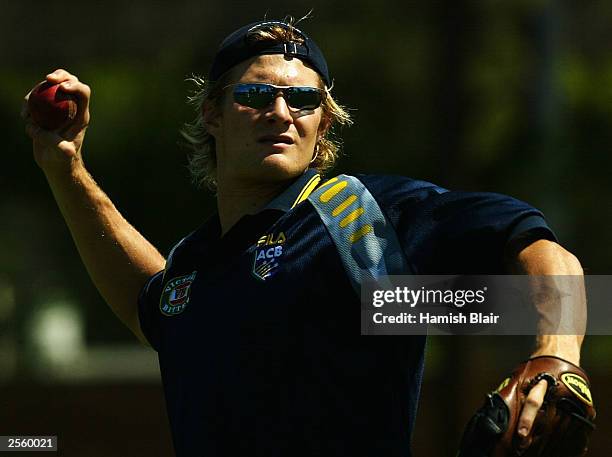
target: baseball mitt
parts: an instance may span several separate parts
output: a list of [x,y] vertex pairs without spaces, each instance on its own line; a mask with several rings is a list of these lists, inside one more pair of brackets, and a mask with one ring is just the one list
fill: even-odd
[[[590,433],[595,428],[594,421],[596,414],[592,399],[588,377],[581,368],[561,358],[550,356],[540,356],[528,360],[517,367],[509,378],[505,379],[497,389],[487,395],[485,403],[471,419],[465,430],[457,457],[508,457],[512,456],[533,457],[581,457],[586,455]],[[548,385],[542,406],[538,412],[527,439],[530,444],[527,448],[520,449],[516,430],[521,410],[530,389],[543,379],[547,380]]]

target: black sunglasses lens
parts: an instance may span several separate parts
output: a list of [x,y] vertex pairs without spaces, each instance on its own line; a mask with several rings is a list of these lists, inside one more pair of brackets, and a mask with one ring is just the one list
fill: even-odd
[[234,101],[244,106],[257,109],[261,109],[266,107],[273,103],[278,91],[282,90],[285,99],[290,107],[300,110],[313,110],[320,106],[322,99],[322,95],[320,90],[312,87],[292,87],[281,89],[265,84],[240,84],[235,86],[234,91]]
[[292,87],[287,90],[285,95],[288,105],[296,109],[305,110],[313,110],[320,106],[322,99],[321,91],[315,88],[307,87]]
[[271,104],[274,100],[276,91],[272,86],[261,84],[240,84],[235,87],[234,92],[234,100],[241,105],[257,109],[263,108]]

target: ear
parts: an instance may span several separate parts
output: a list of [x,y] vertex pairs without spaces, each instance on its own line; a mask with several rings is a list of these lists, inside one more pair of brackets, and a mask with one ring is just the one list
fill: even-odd
[[214,106],[210,100],[206,100],[202,106],[202,114],[205,127],[209,134],[215,136],[219,131],[221,127],[221,116],[218,108]]

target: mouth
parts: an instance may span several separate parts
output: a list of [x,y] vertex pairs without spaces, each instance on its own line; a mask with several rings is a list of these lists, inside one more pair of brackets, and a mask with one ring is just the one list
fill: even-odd
[[271,145],[281,147],[285,147],[294,144],[294,140],[288,135],[267,135],[259,138],[257,142],[261,144]]

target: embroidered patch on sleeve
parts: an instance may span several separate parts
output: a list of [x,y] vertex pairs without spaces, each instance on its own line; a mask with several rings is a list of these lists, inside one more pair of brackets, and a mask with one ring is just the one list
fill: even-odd
[[166,283],[162,291],[159,307],[162,314],[169,316],[177,315],[183,312],[190,300],[191,287],[198,271],[195,271],[190,274],[171,279]]

